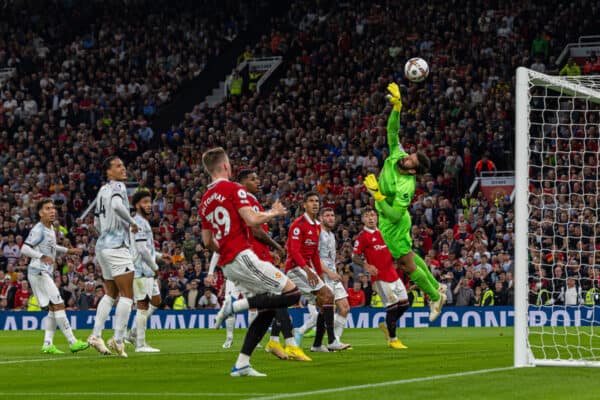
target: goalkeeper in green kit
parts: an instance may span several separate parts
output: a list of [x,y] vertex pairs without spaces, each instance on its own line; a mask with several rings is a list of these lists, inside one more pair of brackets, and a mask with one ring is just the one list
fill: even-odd
[[429,320],[433,321],[439,316],[446,299],[446,286],[440,283],[434,278],[424,260],[412,251],[411,227],[412,223],[408,209],[414,196],[416,185],[416,175],[426,173],[430,167],[430,162],[427,156],[420,152],[409,154],[404,151],[400,144],[398,135],[400,124],[400,113],[402,105],[399,87],[396,83],[390,83],[387,88],[389,92],[388,98],[393,107],[387,123],[387,138],[389,149],[389,155],[386,159],[378,179],[372,174],[365,178],[364,184],[374,198],[376,208],[380,216],[379,221],[379,228],[386,244],[393,257],[402,269],[409,275],[411,280],[429,296],[430,302],[430,313]]

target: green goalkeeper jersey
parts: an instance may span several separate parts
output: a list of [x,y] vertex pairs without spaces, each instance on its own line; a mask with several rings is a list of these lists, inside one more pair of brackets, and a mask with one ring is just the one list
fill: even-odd
[[400,123],[400,112],[393,110],[390,115],[387,125],[387,138],[389,149],[389,155],[386,159],[378,179],[379,188],[381,193],[387,197],[384,201],[375,203],[379,214],[379,227],[385,242],[393,256],[397,258],[409,253],[412,249],[412,239],[410,233],[412,222],[408,209],[414,196],[416,185],[416,176],[408,174],[401,174],[397,167],[398,161],[408,155],[400,145],[398,134]]

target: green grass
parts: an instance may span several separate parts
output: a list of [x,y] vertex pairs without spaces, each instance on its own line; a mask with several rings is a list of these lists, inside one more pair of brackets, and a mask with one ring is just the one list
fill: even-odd
[[[4,332],[0,333],[0,368],[2,379],[0,399],[26,398],[31,399],[114,399],[157,398],[245,399],[328,389],[334,389],[329,392],[294,396],[299,399],[478,399],[596,399],[600,397],[600,370],[592,368],[541,368],[505,369],[468,375],[440,376],[472,371],[510,367],[512,363],[512,328],[430,328],[400,330],[401,338],[410,349],[402,351],[387,349],[380,331],[363,329],[346,330],[343,340],[353,344],[354,350],[337,353],[308,353],[315,360],[310,363],[280,361],[258,348],[251,362],[260,371],[268,374],[268,378],[230,378],[228,373],[237,355],[243,336],[243,331],[236,331],[234,349],[222,350],[224,331],[196,330],[148,331],[148,342],[162,350],[160,354],[136,354],[130,346],[129,359],[101,356],[91,349],[75,355],[51,356],[40,354],[43,331]],[[67,346],[61,334],[57,331],[55,342],[59,348],[66,350]],[[90,332],[78,330],[77,335],[84,340]],[[387,382],[375,387],[349,387]],[[103,334],[108,339],[110,331]]]

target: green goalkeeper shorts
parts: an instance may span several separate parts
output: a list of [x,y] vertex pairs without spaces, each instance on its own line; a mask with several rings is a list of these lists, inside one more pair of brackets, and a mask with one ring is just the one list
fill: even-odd
[[379,228],[383,238],[388,248],[394,259],[397,259],[411,252],[413,244],[411,233],[412,222],[409,214],[407,211],[399,223],[392,223],[380,213]]

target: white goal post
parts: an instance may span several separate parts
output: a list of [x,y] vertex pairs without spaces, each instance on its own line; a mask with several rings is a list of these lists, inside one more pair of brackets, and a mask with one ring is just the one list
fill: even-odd
[[520,66],[516,75],[515,144],[515,264],[514,283],[515,307],[514,366],[577,366],[600,367],[600,297],[598,293],[598,276],[600,257],[595,255],[600,239],[599,185],[600,175],[600,76],[564,77],[546,75]]

